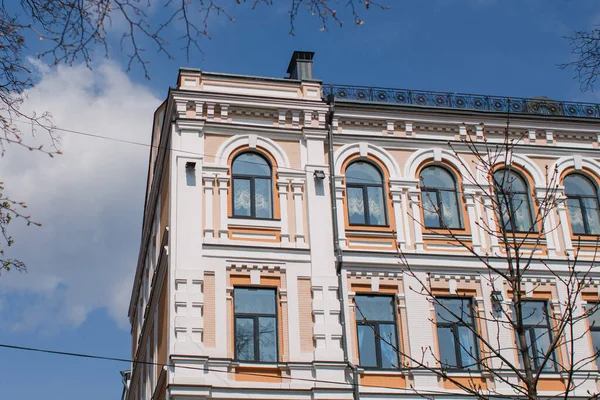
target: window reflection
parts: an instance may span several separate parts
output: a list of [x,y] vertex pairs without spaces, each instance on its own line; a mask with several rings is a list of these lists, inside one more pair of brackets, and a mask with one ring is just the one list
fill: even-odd
[[232,194],[233,202],[233,215],[254,218],[258,218],[269,219],[273,218],[272,193],[272,173],[270,165],[265,158],[256,153],[250,152],[239,154],[234,160],[232,166],[232,170],[233,190]]
[[362,161],[357,161],[349,165],[346,171],[347,203],[349,223],[352,225],[369,225],[382,226],[387,224],[386,212],[383,187],[383,179],[381,173],[372,164]]

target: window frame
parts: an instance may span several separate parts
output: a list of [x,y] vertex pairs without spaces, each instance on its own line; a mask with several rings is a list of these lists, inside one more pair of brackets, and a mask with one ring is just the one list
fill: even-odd
[[[346,212],[349,226],[355,227],[372,227],[385,228],[390,226],[388,215],[388,201],[385,186],[385,175],[380,167],[375,163],[370,160],[359,158],[350,161],[344,170],[346,198]],[[381,183],[354,183],[348,182],[347,171],[352,165],[359,162],[362,162],[372,167],[377,171],[381,178]],[[384,223],[380,225],[370,223],[370,213],[368,212],[368,188],[370,187],[381,188],[383,207],[383,211]],[[352,223],[350,219],[349,199],[348,192],[349,188],[361,189],[363,200],[363,213],[365,221],[364,223]]]
[[[558,363],[556,359],[557,358],[556,349],[553,350],[548,361],[552,363],[553,367],[548,369],[540,370],[540,366],[537,365],[537,358],[535,355],[537,351],[537,338],[535,335],[535,328],[543,328],[545,327],[538,324],[526,324],[525,318],[522,314],[524,333],[529,337],[530,343],[529,348],[534,356],[530,357],[535,373],[558,373]],[[528,303],[541,303],[544,305],[546,326],[550,344],[553,339],[552,323],[550,320],[550,314],[549,301],[546,299],[528,299],[526,300],[521,300],[521,304]],[[521,357],[519,353],[519,362],[522,363]]]
[[[458,186],[458,180],[454,173],[448,168],[442,165],[434,164],[428,164],[421,168],[419,172],[419,181],[421,192],[421,206],[423,210],[423,226],[427,229],[435,230],[438,229],[461,230],[465,229],[463,206],[459,193]],[[433,227],[428,226],[425,224],[423,200],[426,192],[435,192],[437,201],[438,210],[441,210],[442,202],[440,194],[442,192],[449,192],[453,193],[456,200],[458,223],[459,221],[458,227],[449,227],[445,224],[438,224],[441,226]],[[422,172],[431,167],[442,169],[449,174],[453,181],[453,185],[454,189],[452,190],[444,188],[430,187],[426,186],[421,177]],[[439,214],[436,214],[439,222],[443,221]]]
[[510,225],[515,225],[515,212],[513,204],[514,195],[526,195],[530,229],[521,231],[522,230],[516,230],[514,226],[512,226],[506,231],[507,233],[518,234],[539,233],[538,223],[534,219],[534,213],[535,209],[533,205],[533,197],[530,183],[522,172],[511,167],[504,166],[495,170],[492,175],[505,170],[505,174],[515,174],[522,182],[525,187],[525,191],[516,191],[511,189],[511,192],[505,192],[500,184],[493,177],[494,185],[494,189],[496,197],[500,203],[500,208],[497,212],[498,225],[502,231],[506,229],[501,209],[503,202],[499,199],[506,193],[507,196],[510,195],[509,200],[507,205],[512,216],[513,223]]
[[[280,362],[279,324],[280,320],[280,311],[278,299],[279,291],[279,287],[247,285],[235,285],[233,291],[233,336],[234,360],[243,363],[272,364],[276,364]],[[275,314],[255,313],[237,313],[235,310],[235,289],[244,289],[267,290],[274,292],[275,310]],[[260,361],[260,335],[256,333],[259,328],[258,320],[262,317],[267,318],[275,318],[275,327],[276,359],[275,361]],[[238,349],[236,344],[237,334],[237,320],[238,316],[244,319],[252,319],[254,331],[253,334],[254,358],[253,360],[241,360],[238,356]]]
[[[385,370],[396,371],[401,369],[401,355],[399,351],[394,351],[396,355],[397,367],[390,368],[382,367],[381,343],[379,325],[381,324],[392,325],[392,322],[388,321],[371,321],[365,318],[359,318],[360,311],[355,311],[356,339],[356,347],[358,355],[359,367],[363,369],[372,370]],[[365,326],[371,326],[376,332],[374,336],[375,342],[375,354],[377,366],[364,366],[360,364],[361,355],[360,344],[358,339],[359,327],[360,325]],[[400,350],[400,338],[399,321],[397,309],[397,302],[395,294],[375,293],[357,293],[354,297],[354,306],[356,310],[356,297],[386,297],[390,299],[390,305],[392,306],[393,324],[396,339],[395,348]]]
[[[588,210],[583,200],[584,199],[594,199],[600,210],[600,197],[598,194],[598,186],[594,182],[594,181],[587,176],[581,173],[577,172],[571,172],[566,175],[563,179],[563,187],[564,185],[564,181],[570,176],[578,176],[582,178],[588,182],[595,191],[595,196],[591,195],[582,195],[578,194],[574,195],[567,195],[566,187],[564,193],[567,200],[573,199],[577,200],[582,211],[582,220],[584,228],[585,233],[575,233],[571,223],[569,223],[569,227],[571,231],[572,235],[583,236],[600,236],[600,232],[596,233],[591,233],[586,216],[587,216]],[[570,214],[568,203],[566,201],[566,207],[569,214]],[[569,222],[571,222],[571,215],[569,215]],[[598,212],[598,216],[600,220],[600,212]]]
[[[231,163],[231,218],[262,220],[275,220],[275,211],[273,181],[274,169],[272,163],[266,155],[258,151],[250,150],[244,150],[235,155]],[[255,154],[262,158],[268,165],[270,172],[268,176],[234,173],[233,170],[234,165],[237,159],[244,154]],[[271,217],[256,217],[255,180],[258,179],[269,179],[270,207],[270,211]],[[235,208],[235,180],[242,180],[250,182],[250,215],[236,215]]]
[[[597,347],[594,342],[594,338],[591,332],[600,332],[600,325],[591,325],[590,320],[591,315],[596,313],[600,313],[600,301],[588,301],[585,310],[588,314],[586,320],[588,324],[588,328],[590,333],[590,337],[589,337],[591,344],[593,354],[600,352],[600,342]],[[600,369],[600,357],[598,357],[594,360],[598,369]],[[594,310],[594,312],[590,314],[590,308]]]
[[[478,326],[475,319],[476,310],[475,307],[475,296],[460,296],[442,295],[440,296],[435,296],[434,307],[436,330],[438,349],[440,360],[440,365],[444,368],[450,371],[469,371],[478,372],[482,370],[481,365],[481,353],[479,341],[477,335],[480,334],[478,330]],[[440,301],[437,300],[468,300],[470,304],[472,312],[471,319],[471,325],[474,331],[470,331],[474,338],[475,354],[477,355],[476,359],[477,363],[472,369],[467,368],[463,365],[460,341],[457,326],[468,326],[467,324],[459,322],[453,322],[439,321],[438,314],[435,309],[435,305]],[[460,366],[442,366],[444,365],[441,359],[441,354],[438,329],[439,330],[440,326],[443,328],[450,328],[452,332],[454,340],[454,346],[455,358]]]

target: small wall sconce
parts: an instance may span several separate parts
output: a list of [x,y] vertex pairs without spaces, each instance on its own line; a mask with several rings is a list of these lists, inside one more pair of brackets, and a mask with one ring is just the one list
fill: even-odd
[[186,170],[194,170],[196,165],[196,163],[194,162],[188,162],[190,161],[186,162],[185,166]]
[[317,179],[321,180],[325,179],[326,176],[324,171],[322,170],[315,170],[313,174],[314,178]]
[[493,303],[499,304],[504,300],[502,292],[498,290],[493,290],[491,294],[491,299]]

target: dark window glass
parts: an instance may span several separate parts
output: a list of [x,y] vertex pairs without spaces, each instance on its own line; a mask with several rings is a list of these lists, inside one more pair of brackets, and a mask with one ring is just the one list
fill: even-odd
[[[544,357],[550,346],[552,340],[547,305],[546,301],[523,301],[521,306],[523,323],[528,347],[528,352],[532,363],[532,367],[536,372],[540,369]],[[542,369],[546,371],[552,371],[556,370],[555,356],[554,351]],[[523,359],[519,356],[521,364]]]
[[241,288],[234,288],[235,339],[235,345],[236,359],[242,361],[276,362],[278,358],[277,325],[276,293],[275,289]]
[[367,225],[382,226],[387,224],[386,210],[382,175],[374,166],[367,162],[361,161],[357,161],[348,166],[346,170],[347,203],[349,221],[351,225]]
[[503,230],[514,232],[527,232],[536,230],[533,221],[530,195],[528,187],[522,177],[515,172],[506,169],[502,169],[494,173],[495,187],[498,202],[500,203],[498,212],[500,214],[498,219]]
[[430,228],[462,228],[462,223],[461,214],[459,210],[459,203],[458,192],[455,179],[445,168],[435,166],[431,166],[423,169],[420,174],[422,199],[422,206],[423,210],[425,227]]
[[569,214],[572,232],[577,235],[596,235],[600,234],[600,213],[597,189],[591,181],[583,175],[577,174],[569,174],[564,180],[565,192]]
[[440,352],[440,362],[443,367],[451,369],[467,369],[471,370],[479,368],[479,352],[475,333],[476,329],[473,312],[473,304],[471,298],[436,298],[435,310],[436,314],[436,322],[438,337],[438,344]]
[[233,204],[233,215],[254,218],[258,218],[269,219],[273,218],[271,168],[266,159],[256,153],[249,152],[241,154],[234,159],[232,166],[233,194],[232,192]]
[[[588,303],[587,309],[588,315],[588,322],[590,330],[590,334],[592,339],[593,350],[597,355],[600,351],[600,316],[599,303]],[[599,369],[600,367],[600,357],[596,357],[596,363]]]
[[398,341],[397,334],[397,326],[394,308],[394,298],[390,296],[358,295],[355,298],[357,331],[358,337],[359,358],[361,367],[368,367],[385,368],[390,369],[399,367]]

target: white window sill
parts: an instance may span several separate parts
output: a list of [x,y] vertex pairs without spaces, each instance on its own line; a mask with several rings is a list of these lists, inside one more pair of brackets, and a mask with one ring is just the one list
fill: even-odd
[[244,218],[228,218],[227,222],[228,226],[241,226],[248,227],[269,228],[281,228],[281,220],[260,219]]

